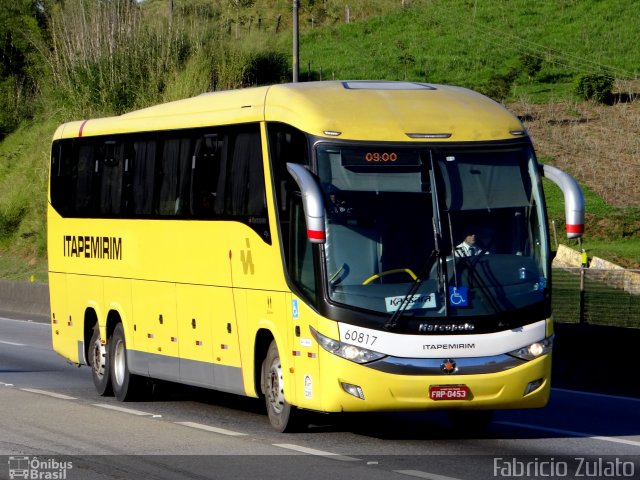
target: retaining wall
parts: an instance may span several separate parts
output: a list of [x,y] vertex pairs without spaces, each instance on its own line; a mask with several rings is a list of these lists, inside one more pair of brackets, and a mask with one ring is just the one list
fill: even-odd
[[32,282],[4,280],[0,279],[0,311],[5,312],[12,312],[35,317],[48,321],[50,314],[49,293],[48,284]]

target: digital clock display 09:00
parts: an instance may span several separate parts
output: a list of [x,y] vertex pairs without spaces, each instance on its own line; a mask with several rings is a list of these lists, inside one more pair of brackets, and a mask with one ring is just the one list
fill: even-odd
[[367,166],[371,167],[380,166],[417,166],[421,165],[420,156],[419,151],[412,149],[396,149],[392,150],[384,149],[371,149],[357,148],[353,149],[349,148],[343,148],[341,152],[342,161],[342,165],[348,167]]
[[398,159],[398,154],[394,152],[366,152],[365,155],[365,162],[396,162]]

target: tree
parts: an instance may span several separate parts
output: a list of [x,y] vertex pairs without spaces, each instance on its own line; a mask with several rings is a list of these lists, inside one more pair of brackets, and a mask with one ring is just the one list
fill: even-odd
[[0,8],[0,139],[13,130],[20,121],[31,116],[34,108],[34,101],[38,88],[38,79],[45,60],[41,54],[43,47],[43,31],[45,26],[44,5],[40,0],[13,0]]

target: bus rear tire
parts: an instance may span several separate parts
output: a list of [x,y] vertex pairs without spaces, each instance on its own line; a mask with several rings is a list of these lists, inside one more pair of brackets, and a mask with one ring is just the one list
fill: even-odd
[[295,406],[290,405],[284,398],[284,377],[281,363],[275,339],[270,345],[264,361],[262,374],[266,408],[269,420],[274,429],[280,432],[291,432],[299,430],[302,426],[301,419],[302,415]]
[[118,323],[115,328],[111,338],[109,351],[110,355],[110,371],[111,383],[114,395],[121,402],[137,400],[143,395],[146,382],[144,378],[130,373],[128,366],[126,343],[122,323]]
[[91,368],[93,381],[95,387],[98,394],[102,396],[109,396],[113,394],[110,375],[110,356],[108,346],[102,343],[100,336],[100,331],[97,322],[94,327],[88,350],[88,363]]

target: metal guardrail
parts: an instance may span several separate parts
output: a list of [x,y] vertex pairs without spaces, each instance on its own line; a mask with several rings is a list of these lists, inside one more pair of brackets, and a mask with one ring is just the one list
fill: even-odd
[[581,323],[610,326],[640,328],[640,270],[610,269],[601,269],[574,267],[557,267],[553,268],[552,299],[554,321],[565,323]]

